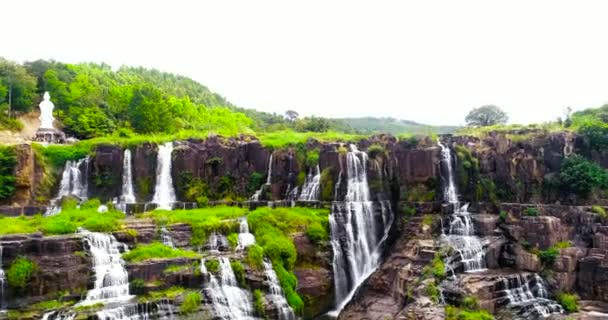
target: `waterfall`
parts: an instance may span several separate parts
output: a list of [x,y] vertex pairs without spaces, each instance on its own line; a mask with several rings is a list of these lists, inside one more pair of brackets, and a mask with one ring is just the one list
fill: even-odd
[[219,249],[221,249],[225,250],[230,247],[229,243],[225,235],[216,233],[217,232],[212,232],[209,237],[206,244],[207,250],[216,252],[221,250]]
[[122,185],[122,194],[120,198],[120,202],[126,204],[135,203],[136,199],[133,186],[131,152],[128,148],[124,150],[123,162]]
[[254,235],[250,233],[247,218],[245,217],[240,220],[240,224],[239,228],[240,228],[238,236],[238,241],[237,250],[241,250],[247,247],[252,245],[256,243],[255,237]]
[[222,257],[220,260],[220,279],[218,280],[216,276],[210,273],[210,280],[207,288],[204,289],[212,304],[212,309],[215,317],[222,319],[255,319],[251,296],[249,292],[239,287],[234,273],[228,258]]
[[271,152],[269,159],[268,169],[267,178],[265,184],[261,186],[259,190],[258,190],[251,196],[250,201],[259,201],[263,191],[266,186],[271,186],[272,170],[272,168],[273,156]]
[[164,225],[160,230],[160,235],[162,243],[167,246],[173,248],[175,248],[174,242],[169,232]]
[[99,320],[146,320],[150,319],[169,320],[174,319],[173,314],[173,308],[171,302],[165,299],[158,302],[147,302],[139,304],[130,304],[115,308],[102,310],[96,313]]
[[319,165],[317,165],[315,169],[315,173],[313,176],[312,168],[306,178],[304,186],[302,187],[302,191],[299,198],[300,201],[318,201],[319,197],[320,185],[320,181],[321,177]]
[[388,235],[388,232],[393,221],[393,213],[389,202],[385,201],[381,203],[382,223],[374,216],[374,203],[371,202],[366,170],[367,154],[358,150],[355,145],[350,145],[351,151],[346,154],[346,167],[347,191],[344,203],[335,201],[332,207],[332,212],[329,218],[331,231],[331,242],[334,255],[333,262],[336,302],[336,309],[329,314],[336,316],[352,297],[357,289],[362,283],[378,266],[381,256],[381,248]]
[[512,276],[503,278],[501,284],[504,287],[498,293],[509,308],[515,309],[517,313],[522,319],[541,318],[545,318],[554,313],[563,313],[562,307],[554,301],[549,299],[546,287],[542,278],[537,274],[517,274]]
[[157,205],[157,209],[170,210],[172,209],[172,205],[176,202],[176,198],[171,173],[172,160],[173,142],[169,142],[158,146],[156,178],[156,184],[155,191],[152,202]]
[[439,140],[437,144],[441,147],[442,161],[447,171],[447,178],[444,184],[444,197],[451,206],[453,213],[449,219],[447,235],[442,227],[442,241],[446,243],[456,251],[457,255],[448,259],[447,264],[449,269],[454,270],[461,264],[465,272],[477,272],[486,270],[485,261],[485,253],[482,242],[479,237],[475,236],[474,226],[471,220],[467,203],[460,208],[452,165],[452,157],[450,148],[445,146]]
[[268,282],[269,290],[269,301],[276,307],[278,314],[278,320],[295,320],[296,318],[294,313],[290,306],[285,298],[283,291],[276,274],[271,263],[266,259],[263,261],[265,274]]
[[[88,197],[88,175],[89,157],[88,157],[75,161],[70,160],[66,161],[61,180],[59,189],[56,197],[51,200],[50,204],[45,213],[45,216],[55,215],[61,211],[61,201],[63,197],[72,196],[85,201]],[[80,170],[82,166],[84,166],[84,170]]]
[[0,313],[1,313],[7,308],[6,301],[6,295],[7,283],[5,273],[3,269],[3,248],[0,244]]

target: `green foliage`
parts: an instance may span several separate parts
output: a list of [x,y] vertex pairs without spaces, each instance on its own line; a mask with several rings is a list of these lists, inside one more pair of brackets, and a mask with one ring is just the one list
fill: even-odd
[[440,299],[440,290],[436,283],[433,281],[427,284],[425,288],[425,292],[428,297],[435,303],[438,303]]
[[256,289],[253,294],[254,298],[254,308],[257,314],[263,318],[266,318],[265,311],[265,305],[266,303],[265,298],[263,293],[260,289]]
[[445,319],[448,320],[492,320],[495,318],[485,310],[470,310],[464,309],[464,310],[457,308],[453,306],[447,305],[445,308]]
[[249,177],[247,186],[246,191],[247,189],[248,194],[251,194],[258,190],[262,185],[265,181],[265,176],[261,173],[257,172],[253,172]]
[[17,159],[15,151],[12,147],[6,147],[0,146],[0,201],[8,199],[12,196],[16,189],[16,182],[15,175],[14,171],[17,164]]
[[188,314],[192,313],[197,312],[201,304],[202,298],[200,293],[195,291],[191,291],[184,296],[184,300],[180,306],[180,313],[184,314]]
[[209,192],[207,184],[197,177],[193,177],[191,172],[185,171],[180,173],[179,183],[178,184],[180,191],[183,196],[185,200],[192,202],[196,202],[199,207],[204,207],[209,203],[208,194]]
[[563,190],[573,193],[581,197],[585,198],[596,188],[605,189],[608,185],[608,175],[606,171],[597,164],[586,159],[579,155],[572,155],[563,161],[560,169],[559,178]]
[[308,150],[306,154],[306,166],[308,166],[310,168],[314,168],[319,162],[319,156],[320,154],[318,149],[314,149],[316,150]]
[[62,168],[68,160],[74,161],[86,157],[91,149],[91,145],[86,143],[79,143],[71,145],[51,145],[45,146],[38,144],[33,144],[33,147],[40,152],[40,153],[49,163],[49,164],[55,168]]
[[237,246],[238,242],[238,234],[235,232],[231,233],[227,236],[227,239],[231,247],[234,248]]
[[219,260],[215,259],[208,259],[210,260],[205,260],[205,266],[208,272],[210,272],[215,274],[219,273],[220,269],[220,264]]
[[444,263],[439,254],[435,254],[435,256],[431,263],[431,272],[434,277],[439,280],[445,279],[446,275],[446,268]]
[[331,167],[330,169],[329,167],[324,169],[321,173],[320,181],[321,189],[321,200],[326,201],[332,201],[334,197],[334,185],[331,172]]
[[14,62],[1,58],[0,59],[0,105],[8,104],[9,89],[10,89],[11,96],[12,111],[30,111],[34,104],[34,102],[38,96],[36,87],[37,83],[36,78],[29,73],[26,68]]
[[507,122],[508,118],[507,114],[502,110],[496,106],[492,105],[488,105],[476,108],[475,108],[469,112],[465,119],[468,126],[489,126],[499,124],[504,124]]
[[138,299],[140,302],[153,301],[159,301],[165,299],[173,300],[179,296],[183,295],[187,290],[182,287],[177,286],[173,286],[167,289],[158,291],[149,291],[146,295],[142,296]]
[[559,249],[555,247],[551,247],[546,250],[539,251],[537,254],[543,264],[547,266],[552,266],[555,261],[559,255]]
[[500,211],[499,216],[500,220],[503,222],[505,222],[507,219],[509,215],[506,211]]
[[524,215],[527,216],[538,216],[539,214],[538,209],[534,207],[529,207],[524,210]]
[[31,279],[36,273],[38,268],[36,263],[23,256],[20,256],[12,262],[10,268],[6,271],[6,276],[8,283],[11,287],[19,290],[24,289]]
[[462,306],[468,310],[474,310],[478,309],[479,305],[478,304],[478,300],[476,297],[472,296],[467,296],[463,299],[462,304]]
[[[591,149],[598,151],[600,151],[608,147],[608,117],[607,119],[603,110],[601,114],[593,114],[583,115],[577,112],[573,116],[573,123],[572,127],[582,136]],[[605,105],[602,109],[606,109]]]
[[246,287],[245,271],[244,267],[240,261],[236,260],[232,260],[231,263],[231,267],[240,286],[242,287]]
[[316,222],[311,223],[306,230],[306,234],[309,239],[314,243],[318,245],[322,243],[323,241],[327,241],[329,238],[329,233],[326,226],[324,226],[320,223]]
[[226,234],[237,231],[239,223],[233,219],[246,215],[246,210],[238,207],[218,206],[219,207],[202,208],[190,210],[176,210],[170,211],[160,210],[156,210],[139,216],[143,218],[152,218],[158,225],[184,223],[191,225],[193,231],[193,235],[191,240],[192,245],[199,246],[203,244],[211,232],[216,231]]
[[572,247],[572,243],[569,241],[560,241],[555,244],[554,247],[558,249],[562,249]]
[[600,206],[595,205],[591,207],[591,211],[599,215],[600,217],[605,218],[607,217],[607,214],[604,208]]
[[404,215],[408,217],[413,216],[416,214],[416,208],[414,207],[410,207],[406,205],[403,205],[403,211]]
[[246,260],[248,265],[256,269],[260,270],[263,268],[264,250],[261,246],[255,244],[253,245],[248,247],[247,250],[247,256]]
[[367,150],[367,154],[368,154],[371,159],[372,157],[372,159],[385,154],[385,149],[382,145],[378,144],[374,144],[370,146],[369,146]]
[[187,258],[196,258],[200,256],[196,252],[174,248],[172,248],[161,243],[154,242],[149,244],[139,244],[132,250],[123,254],[122,256],[124,260],[131,262],[139,262],[154,259],[163,259],[178,258],[182,257]]
[[426,214],[423,216],[422,223],[425,226],[432,226],[434,221],[433,216],[429,214]]
[[558,301],[564,309],[566,311],[570,313],[579,311],[578,304],[578,296],[574,294],[564,293],[557,295],[557,298]]
[[263,146],[272,149],[282,149],[288,146],[294,146],[300,144],[305,144],[310,139],[314,139],[320,142],[357,142],[365,138],[365,136],[361,135],[348,134],[330,131],[326,132],[297,132],[289,130],[284,131],[278,131],[258,134],[258,137]]

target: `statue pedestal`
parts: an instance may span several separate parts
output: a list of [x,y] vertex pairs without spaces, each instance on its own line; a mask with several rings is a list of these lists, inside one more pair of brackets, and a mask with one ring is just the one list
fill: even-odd
[[40,142],[58,144],[62,144],[66,143],[66,137],[64,133],[62,131],[55,129],[43,128],[41,128],[37,130],[36,134],[35,141]]

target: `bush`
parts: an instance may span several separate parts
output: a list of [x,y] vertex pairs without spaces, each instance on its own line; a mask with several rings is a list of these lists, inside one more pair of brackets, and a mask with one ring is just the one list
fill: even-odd
[[219,260],[215,259],[210,259],[205,261],[205,266],[208,272],[214,273],[215,274],[219,273],[220,269],[220,264]]
[[525,209],[524,214],[526,216],[538,216],[539,214],[538,209],[533,207],[529,207]]
[[577,312],[578,310],[578,298],[579,297],[574,294],[562,293],[557,296],[558,301],[564,309],[566,311],[570,313],[573,312]]
[[198,292],[190,292],[185,295],[185,296],[183,301],[180,307],[180,312],[184,314],[194,313],[194,312],[198,311],[199,307],[201,304],[202,298],[200,293]]
[[264,249],[255,243],[254,245],[248,247],[247,250],[247,258],[246,260],[249,266],[259,270],[263,269]]
[[608,217],[607,216],[606,212],[604,208],[600,206],[595,205],[591,207],[591,211],[599,215],[600,217],[604,218]]
[[446,274],[446,267],[439,254],[436,254],[433,260],[432,259],[431,270],[433,275],[436,279],[441,280],[445,278]]
[[154,242],[149,244],[141,244],[131,251],[127,252],[122,255],[123,259],[130,262],[137,262],[149,260],[154,259],[166,259],[183,257],[188,258],[196,258],[200,255],[192,251],[179,249],[170,247],[158,242]]
[[12,288],[19,289],[24,289],[31,279],[33,275],[37,272],[37,267],[36,263],[30,260],[25,257],[21,256],[14,260],[11,265],[6,274],[7,279],[9,284]]
[[367,153],[370,158],[375,158],[381,155],[385,154],[385,150],[383,146],[378,144],[373,144],[367,149]]
[[547,266],[552,266],[555,261],[559,255],[559,251],[556,247],[552,247],[545,250],[539,251],[538,254],[537,254],[543,264]]
[[508,213],[505,211],[500,211],[499,216],[500,220],[503,222],[505,222],[508,217]]
[[581,156],[576,154],[564,159],[560,168],[559,179],[562,190],[573,193],[583,198],[588,197],[591,192],[596,188],[605,189],[608,184],[608,175],[605,170],[595,163],[587,160]]
[[309,150],[306,154],[306,166],[308,166],[310,168],[314,168],[319,162],[319,154],[320,154],[318,149],[314,149],[316,150]]
[[243,265],[239,261],[235,260],[231,261],[231,267],[240,286],[242,287],[246,287],[245,270]]

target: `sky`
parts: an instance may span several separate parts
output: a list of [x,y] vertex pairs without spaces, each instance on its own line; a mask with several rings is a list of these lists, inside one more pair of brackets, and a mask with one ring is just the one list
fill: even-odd
[[575,110],[600,106],[608,101],[608,27],[605,16],[608,6],[607,1],[452,1],[337,1],[263,1],[219,1],[57,0],[20,0],[3,2],[0,23],[0,56],[20,62],[38,59],[53,59],[64,62],[105,62],[115,67],[123,65],[150,67],[191,77],[224,96],[238,106],[279,113],[292,108],[302,115],[334,117],[392,117],[436,125],[461,125],[469,109],[487,104],[498,105],[509,114],[511,123],[529,123],[555,120],[569,106]]

